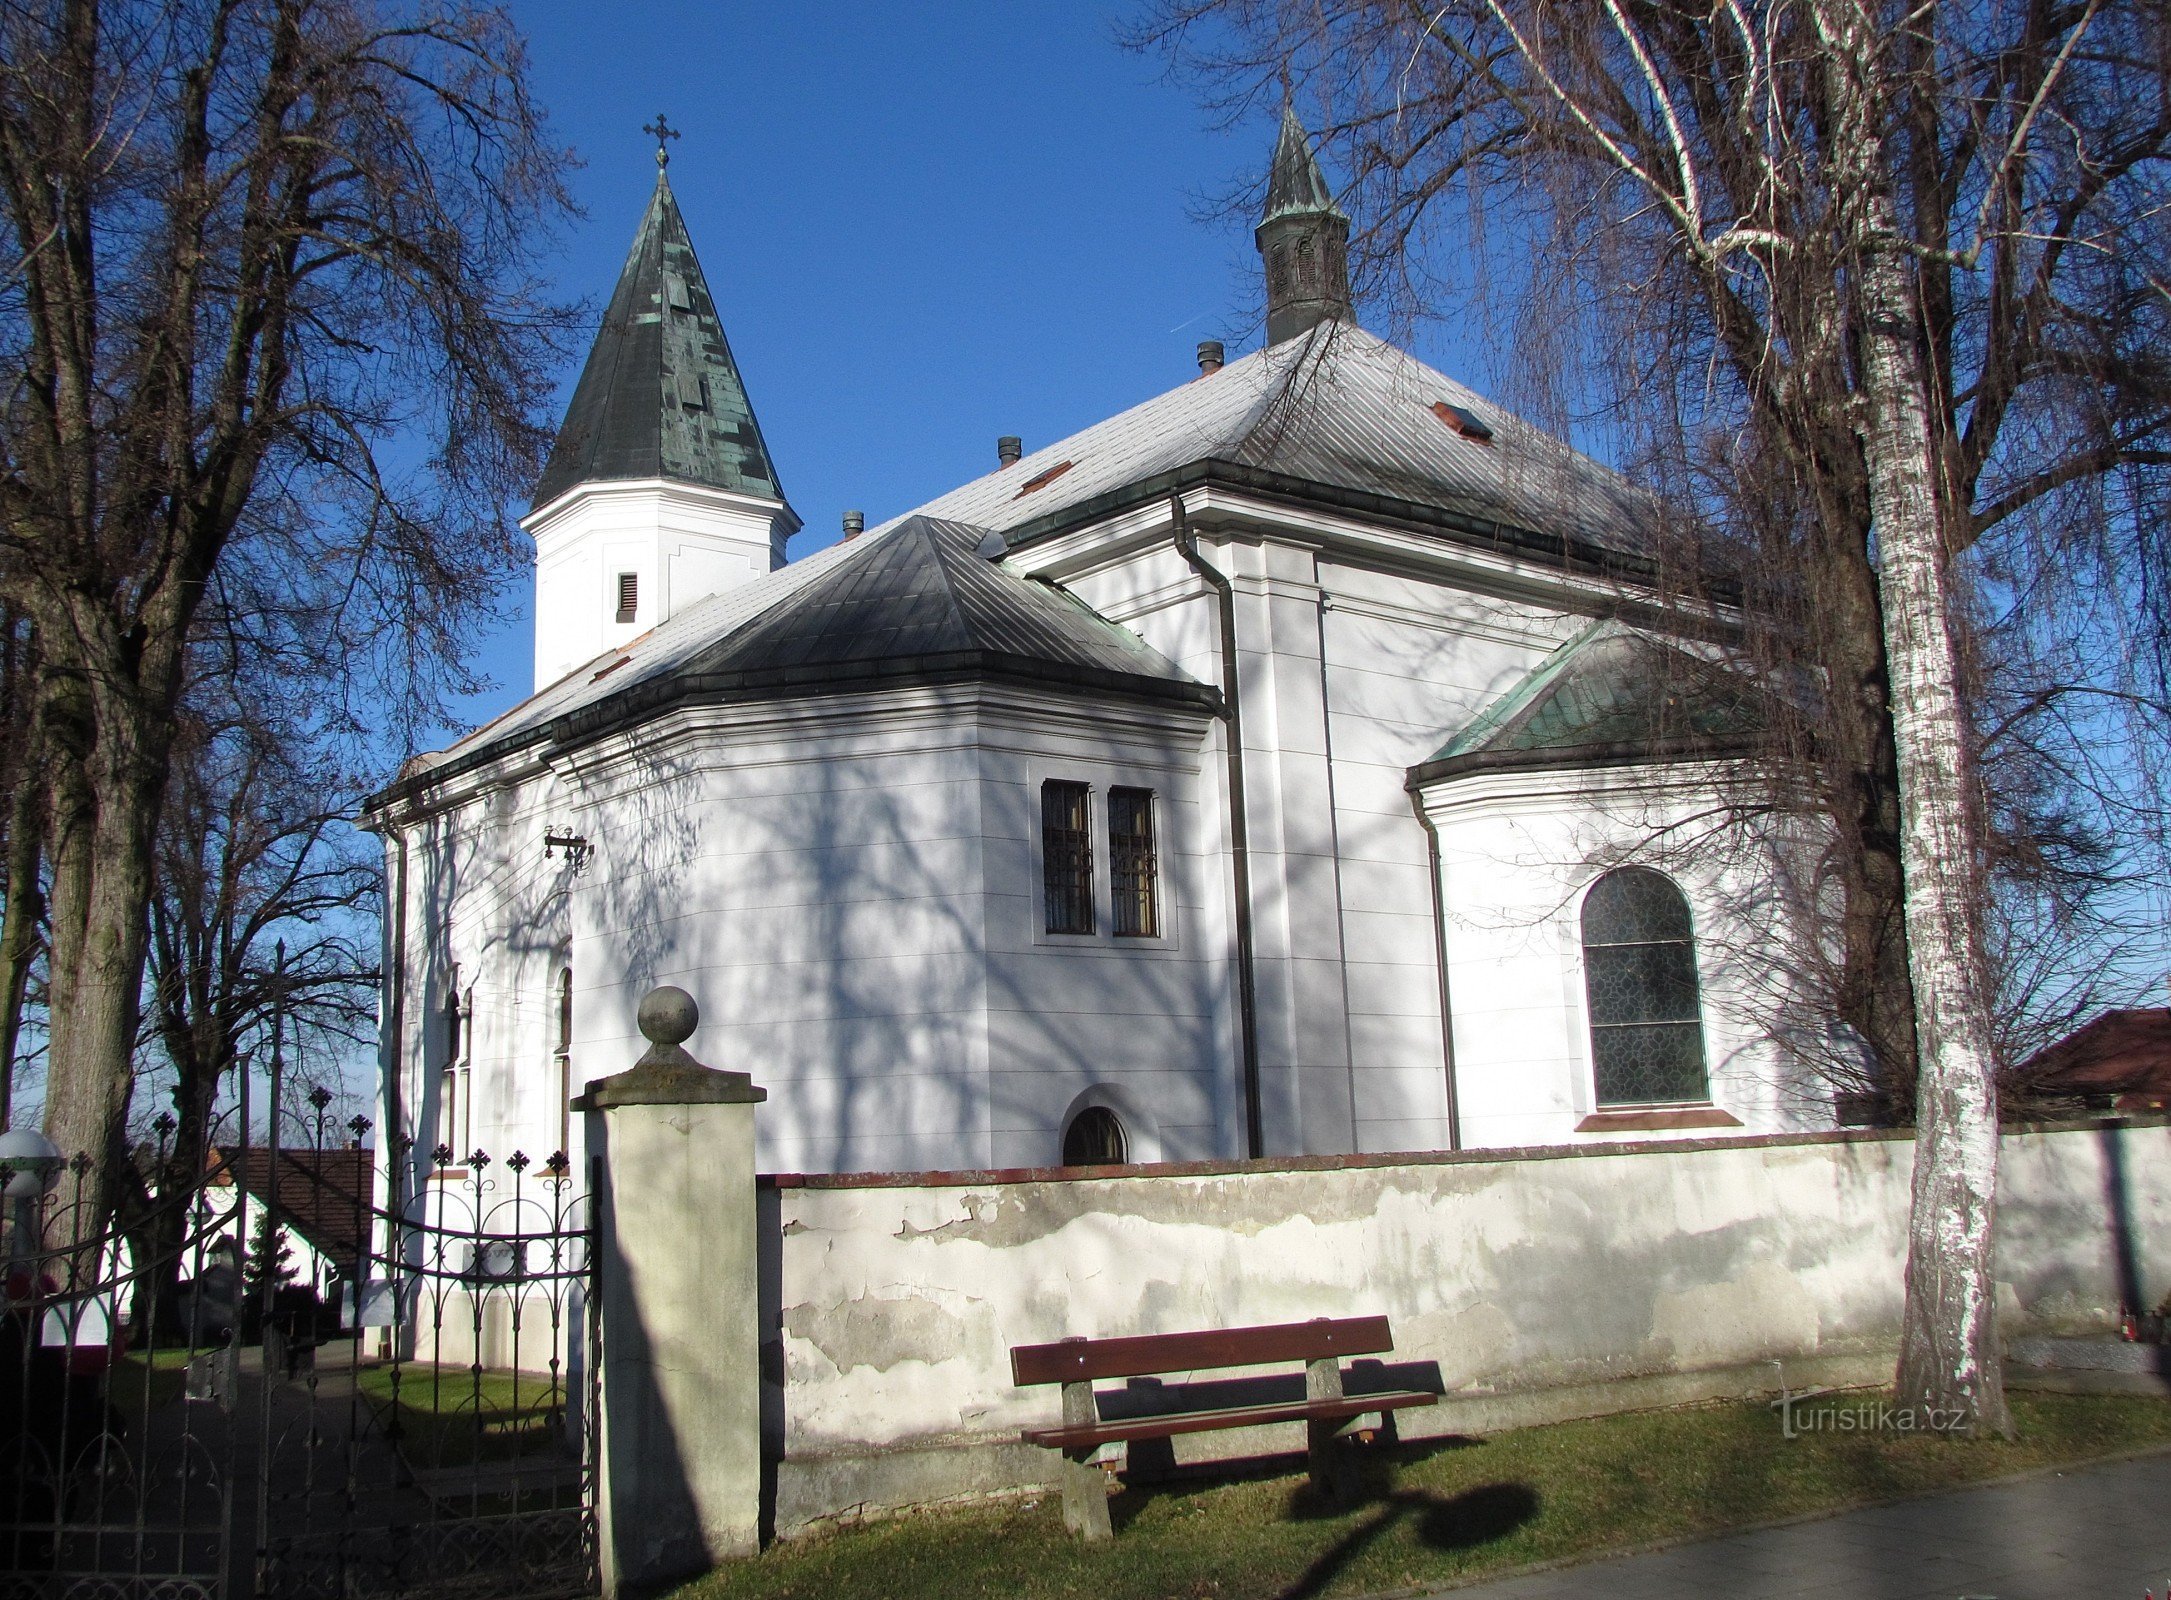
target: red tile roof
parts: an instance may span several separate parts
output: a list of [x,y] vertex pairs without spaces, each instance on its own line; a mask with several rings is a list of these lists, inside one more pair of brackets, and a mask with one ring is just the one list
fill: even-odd
[[2020,1068],[2020,1078],[2043,1092],[2112,1097],[2119,1109],[2157,1109],[2171,1102],[2171,1008],[2134,1008],[2108,1011],[2063,1040],[2044,1049]]
[[[351,1266],[359,1254],[358,1229],[367,1229],[374,1190],[373,1150],[343,1148],[328,1150],[280,1150],[277,1202],[285,1224],[341,1271]],[[246,1194],[261,1202],[269,1196],[270,1151],[260,1148],[241,1150],[219,1149],[210,1182],[225,1185],[238,1176]]]

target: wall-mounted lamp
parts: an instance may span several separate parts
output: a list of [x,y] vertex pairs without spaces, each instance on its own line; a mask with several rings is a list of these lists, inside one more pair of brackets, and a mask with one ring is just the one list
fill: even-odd
[[573,833],[568,830],[546,827],[544,838],[546,859],[552,858],[560,849],[564,851],[576,873],[583,869],[592,849],[587,837]]

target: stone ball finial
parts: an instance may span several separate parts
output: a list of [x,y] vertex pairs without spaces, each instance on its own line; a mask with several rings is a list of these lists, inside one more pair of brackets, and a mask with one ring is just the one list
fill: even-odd
[[681,1046],[695,1031],[699,1018],[698,1006],[693,997],[681,988],[667,985],[653,988],[642,998],[637,1011],[637,1024],[642,1034],[654,1044],[665,1049]]

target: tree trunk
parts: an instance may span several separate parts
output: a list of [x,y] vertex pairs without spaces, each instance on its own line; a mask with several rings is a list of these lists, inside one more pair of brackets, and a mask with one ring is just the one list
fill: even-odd
[[154,837],[163,790],[163,751],[170,742],[171,715],[124,688],[92,688],[91,672],[48,668],[43,709],[55,758],[51,764],[51,934],[46,1132],[65,1153],[86,1155],[94,1162],[73,1232],[80,1240],[110,1217],[132,1079],[154,859]]
[[[1996,1332],[1993,1257],[1999,1141],[1991,1034],[1982,985],[1975,813],[1967,791],[1967,733],[1958,691],[1959,665],[1949,614],[1943,536],[1912,263],[1895,249],[1873,247],[1861,266],[1864,360],[1862,428],[1871,475],[1886,648],[1894,686],[1894,729],[1900,776],[1906,925],[1920,1045],[1912,1203],[1897,1399],[1925,1424],[1957,1431],[2011,1433]],[[1873,238],[1896,240],[1889,204],[1868,206]]]
[[14,777],[14,791],[10,801],[4,917],[0,917],[0,1127],[11,1126],[16,1058],[30,972],[35,958],[42,901],[38,872],[43,858],[44,784],[37,719],[32,715],[27,722]]
[[1834,820],[1847,855],[1840,932],[1842,957],[1833,1009],[1868,1045],[1875,1059],[1875,1081],[1865,1086],[1881,1103],[1882,1120],[1906,1121],[1912,1114],[1918,1050],[1905,924],[1899,781],[1891,692],[1876,574],[1863,543],[1850,540],[1850,548],[1822,557],[1817,593],[1830,614],[1827,650],[1834,687],[1825,728],[1831,741],[1826,781]]
[[1968,789],[1969,749],[1946,579],[1947,519],[1958,514],[1942,497],[1916,273],[1890,192],[1882,136],[1891,86],[1880,79],[1880,44],[1859,6],[1828,0],[1816,18],[1827,52],[1826,82],[1832,96],[1834,180],[1852,236],[1861,362],[1856,414],[1868,470],[1900,792],[1906,928],[1919,1054],[1910,1232],[1895,1400],[1923,1425],[1943,1431],[2012,1433],[1995,1327],[1994,1242],[1999,1143],[1992,1046],[1980,933],[1978,817]]

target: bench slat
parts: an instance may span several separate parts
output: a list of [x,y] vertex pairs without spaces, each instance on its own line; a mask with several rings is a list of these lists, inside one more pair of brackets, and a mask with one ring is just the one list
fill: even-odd
[[1435,1404],[1439,1397],[1426,1391],[1392,1391],[1317,1401],[1293,1401],[1112,1420],[1086,1425],[1024,1430],[1022,1437],[1026,1442],[1058,1449],[1085,1448],[1113,1442],[1164,1438],[1180,1434],[1308,1420],[1341,1420],[1365,1414]]
[[1147,1375],[1385,1353],[1393,1348],[1388,1319],[1382,1316],[1307,1321],[1260,1327],[1100,1339],[1077,1339],[1011,1348],[1014,1383],[1020,1386]]

